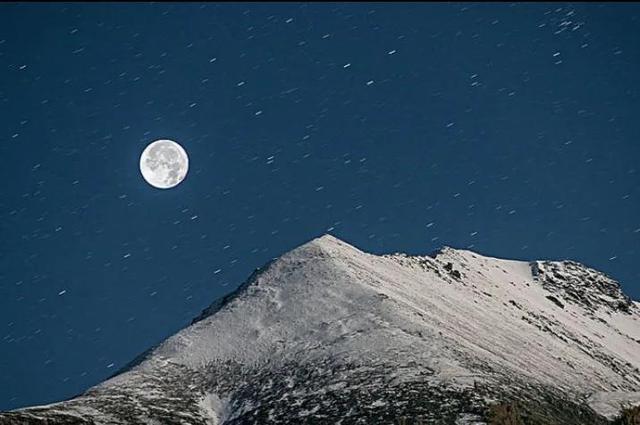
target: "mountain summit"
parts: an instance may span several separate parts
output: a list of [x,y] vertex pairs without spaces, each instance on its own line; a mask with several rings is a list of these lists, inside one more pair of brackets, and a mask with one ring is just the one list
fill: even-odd
[[576,262],[533,261],[529,262],[490,258],[470,251],[444,248],[428,257],[397,254],[379,256],[365,253],[327,234],[293,250],[255,272],[238,290],[214,302],[193,323],[141,356],[119,374],[68,401],[0,414],[0,424],[262,424],[385,424],[400,423],[485,424],[606,424],[622,407],[640,404],[640,304],[625,295],[616,281]]

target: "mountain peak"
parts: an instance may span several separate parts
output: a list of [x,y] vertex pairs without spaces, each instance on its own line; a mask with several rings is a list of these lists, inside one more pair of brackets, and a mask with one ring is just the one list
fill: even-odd
[[305,251],[311,248],[321,250],[328,254],[349,253],[347,252],[357,253],[361,253],[363,252],[346,242],[330,234],[323,234],[323,235],[313,239],[297,247],[285,255],[290,255],[301,251]]
[[[525,400],[545,415],[560,415],[554,424],[566,424],[579,415],[584,424],[601,423],[598,415],[581,407],[584,400],[597,393],[598,406],[607,405],[608,393],[615,393],[615,401],[640,393],[640,310],[624,295],[615,281],[573,262],[532,262],[492,258],[470,251],[444,247],[431,256],[412,256],[404,254],[376,255],[366,253],[333,236],[325,234],[294,249],[258,269],[235,291],[215,301],[191,324],[146,353],[124,371],[74,399],[47,407],[27,409],[23,417],[48,419],[81,417],[91,423],[172,422],[188,421],[193,424],[282,423],[300,422],[335,423],[348,415],[354,423],[361,420],[393,422],[402,415],[430,417],[429,424],[448,417],[447,423],[480,423],[490,400]],[[629,301],[620,309],[619,301]]]
[[313,239],[308,243],[329,244],[345,244],[345,242],[338,238],[330,234],[326,233],[314,239]]

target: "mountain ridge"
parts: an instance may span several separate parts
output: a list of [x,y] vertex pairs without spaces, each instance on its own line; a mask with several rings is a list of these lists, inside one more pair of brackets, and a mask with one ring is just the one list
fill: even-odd
[[[30,415],[32,423],[68,415],[95,423],[120,423],[170,420],[197,424],[290,423],[292,416],[305,423],[361,423],[366,420],[392,424],[400,415],[428,415],[432,423],[483,423],[490,402],[522,401],[529,415],[555,415],[557,424],[571,423],[569,417],[581,417],[582,423],[604,423],[617,411],[612,405],[640,402],[640,304],[626,296],[617,282],[594,270],[575,262],[528,261],[496,259],[465,250],[444,247],[428,256],[411,256],[401,253],[370,255],[332,236],[326,234],[288,252],[255,271],[238,289],[214,301],[190,325],[136,358],[119,373],[72,400],[0,415],[0,424],[7,423],[16,415]],[[598,412],[588,405],[591,399]]]

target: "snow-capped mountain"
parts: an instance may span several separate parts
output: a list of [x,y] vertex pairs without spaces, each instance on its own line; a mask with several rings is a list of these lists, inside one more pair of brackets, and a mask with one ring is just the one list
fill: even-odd
[[628,298],[617,283],[601,273],[571,261],[518,261],[489,258],[470,251],[445,248],[429,256],[367,254],[327,234],[295,249],[257,271],[233,293],[214,302],[192,324],[135,360],[126,370],[72,400],[0,414],[0,424],[48,423],[251,424],[345,424],[424,423],[481,424],[485,423],[604,424],[624,406],[640,404],[640,304]]

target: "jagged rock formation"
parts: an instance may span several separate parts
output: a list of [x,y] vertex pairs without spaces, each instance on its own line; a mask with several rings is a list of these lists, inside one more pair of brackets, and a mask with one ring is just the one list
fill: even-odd
[[526,262],[490,258],[468,251],[445,248],[429,256],[369,255],[329,235],[297,248],[259,270],[235,292],[213,303],[189,326],[139,357],[119,374],[72,400],[0,414],[0,424],[120,424],[124,423],[177,424],[389,424],[393,423],[474,424],[607,424],[621,409],[640,402],[640,304],[626,297],[616,282],[576,262]]

